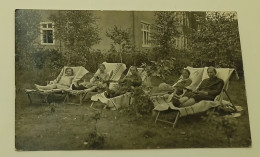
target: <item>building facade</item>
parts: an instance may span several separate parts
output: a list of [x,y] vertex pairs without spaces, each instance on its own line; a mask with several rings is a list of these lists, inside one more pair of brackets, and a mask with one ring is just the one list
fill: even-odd
[[[121,28],[129,31],[131,42],[139,49],[149,49],[153,47],[153,45],[150,41],[151,39],[151,35],[153,31],[160,31],[160,26],[156,29],[152,29],[155,19],[155,11],[93,11],[94,16],[97,17],[97,24],[100,29],[99,34],[101,41],[97,44],[93,46],[93,49],[98,49],[105,53],[110,48],[112,41],[108,36],[107,38],[106,32],[113,28],[114,25]],[[61,11],[49,10],[38,10],[41,16],[40,31],[41,36],[36,40],[45,48],[53,48],[62,51],[63,43],[55,38],[55,23],[49,20],[50,15],[54,14],[59,15]],[[181,35],[178,37],[176,37],[176,41],[175,45],[177,49],[188,49],[188,42],[187,35],[191,29],[197,29],[195,16],[193,12],[174,12],[174,13],[179,24],[178,24],[177,28]]]

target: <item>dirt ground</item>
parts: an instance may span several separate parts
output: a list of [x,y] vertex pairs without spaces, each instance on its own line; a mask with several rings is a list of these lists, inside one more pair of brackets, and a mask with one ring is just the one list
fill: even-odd
[[[104,138],[103,147],[98,149],[157,149],[180,148],[203,148],[247,147],[251,146],[250,131],[246,99],[243,89],[245,85],[240,82],[233,82],[233,90],[232,98],[235,98],[234,103],[243,107],[244,110],[242,116],[238,117],[238,128],[231,140],[231,145],[228,144],[226,136],[202,118],[206,114],[201,114],[180,118],[174,130],[171,125],[163,123],[154,123],[155,118],[151,113],[147,115],[139,116],[134,115],[125,109],[115,111],[107,110],[95,110],[90,107],[90,101],[86,101],[81,105],[70,104],[62,103],[60,99],[54,104],[42,104],[38,101],[33,105],[28,105],[28,101],[24,93],[19,93],[16,95],[15,140],[17,150],[79,150],[90,149],[89,135],[94,132],[97,125],[97,133]],[[93,118],[97,112],[101,112],[100,119],[96,122]],[[167,116],[174,117],[174,113],[168,113]],[[20,105],[25,103],[26,101],[27,105]]]

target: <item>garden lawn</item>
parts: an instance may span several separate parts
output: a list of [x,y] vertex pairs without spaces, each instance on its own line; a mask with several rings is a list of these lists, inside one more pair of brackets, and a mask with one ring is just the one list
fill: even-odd
[[[94,149],[90,147],[89,134],[95,132],[95,126],[97,126],[97,134],[104,137],[103,147],[98,149],[149,149],[172,148],[203,148],[208,147],[212,148],[237,147],[247,147],[251,146],[251,140],[248,113],[248,109],[245,92],[244,79],[237,81],[232,79],[229,90],[230,96],[234,104],[243,107],[242,116],[236,118],[238,121],[238,126],[231,141],[231,145],[229,145],[226,136],[213,125],[205,121],[202,117],[207,116],[204,114],[199,114],[180,118],[175,128],[172,130],[172,126],[164,123],[154,123],[155,117],[152,117],[152,113],[138,117],[125,109],[116,111],[104,110],[97,111],[90,108],[90,101],[86,100],[83,104],[79,106],[74,104],[62,104],[62,98],[57,99],[56,103],[51,105],[47,104],[43,104],[38,101],[33,105],[29,105],[26,95],[20,90],[17,91],[16,99],[15,128],[15,145],[17,150],[75,150]],[[96,123],[93,118],[97,112],[101,112],[100,117]],[[174,113],[169,113],[168,116],[174,116]]]

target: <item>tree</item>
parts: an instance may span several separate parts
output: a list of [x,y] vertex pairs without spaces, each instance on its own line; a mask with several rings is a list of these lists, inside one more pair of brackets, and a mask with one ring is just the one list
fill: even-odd
[[65,48],[62,51],[65,56],[68,63],[69,64],[86,65],[86,64],[91,58],[89,54],[90,54],[90,50],[92,46],[98,43],[101,39],[98,32],[99,30],[98,26],[96,23],[97,18],[93,15],[92,11],[86,11],[76,10],[78,11],[73,10],[69,10],[67,11],[61,11],[60,10],[58,14],[51,15],[50,20],[54,21],[55,31],[55,38],[63,43]]
[[236,13],[232,12],[207,12],[207,16],[203,18],[201,16],[197,16],[197,20],[199,25],[199,30],[195,30],[190,34],[189,39],[191,41],[191,45],[193,60],[193,65],[198,66],[207,66],[212,65],[218,67],[229,67],[236,68],[240,71],[243,71],[242,64],[242,56],[241,52],[239,34],[238,27],[238,23],[236,17]]
[[155,45],[153,50],[157,53],[156,58],[158,59],[162,59],[169,55],[170,53],[174,54],[175,49],[175,45],[176,39],[180,34],[180,33],[177,28],[178,24],[177,17],[178,12],[161,11],[159,12],[155,12],[155,22],[153,25],[153,29],[156,30],[152,33],[151,38],[152,38],[151,42]]
[[23,69],[24,70],[28,70],[33,67],[32,66],[33,60],[31,59],[31,55],[35,50],[38,46],[36,38],[39,37],[40,33],[39,26],[41,17],[39,13],[37,11],[31,10],[16,10],[15,17],[15,52],[16,58],[15,56],[16,62],[16,70],[18,71]]
[[114,27],[106,32],[107,37],[109,37],[113,42],[113,44],[111,46],[111,50],[115,52],[118,52],[120,56],[120,60],[122,64],[123,61],[122,54],[124,52],[130,51],[128,50],[132,48],[130,41],[130,35],[128,30],[127,29],[123,29],[114,25]]

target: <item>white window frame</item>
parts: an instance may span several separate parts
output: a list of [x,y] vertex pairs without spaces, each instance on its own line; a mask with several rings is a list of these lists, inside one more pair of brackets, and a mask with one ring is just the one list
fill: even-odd
[[175,38],[175,47],[180,50],[183,49],[187,49],[188,47],[188,40],[186,36],[182,35],[180,36]]
[[[54,30],[54,23],[52,22],[40,22],[41,36],[41,45],[55,45]],[[52,32],[52,36],[53,40],[52,38],[53,42],[51,43],[44,43],[43,36],[44,34],[42,33],[46,30],[51,30]],[[46,24],[47,25],[47,28],[43,28],[43,24]],[[48,24],[52,24],[52,25],[51,29],[49,26],[48,28]]]
[[150,23],[149,23],[142,21],[141,20],[141,25],[142,39],[142,47],[151,47],[150,39],[151,27]]
[[188,41],[187,36],[184,36],[184,48],[187,49],[188,49]]
[[182,11],[180,14],[180,25],[183,26],[184,24],[184,13]]

